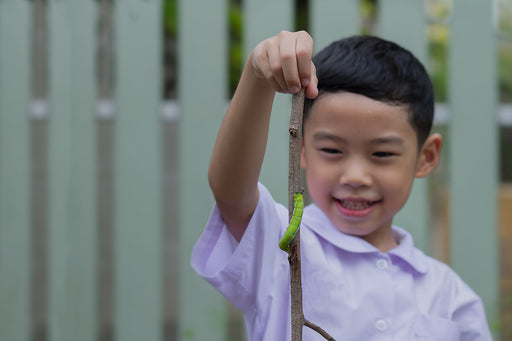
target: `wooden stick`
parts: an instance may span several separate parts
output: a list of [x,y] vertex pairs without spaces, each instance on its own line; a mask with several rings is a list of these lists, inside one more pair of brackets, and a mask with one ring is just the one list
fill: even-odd
[[[305,319],[303,311],[301,273],[300,239],[300,228],[289,248],[290,280],[291,302],[291,341],[302,341],[302,331],[304,325],[317,332],[327,340],[335,341],[335,339],[317,325]],[[289,219],[291,222],[294,204],[294,193],[303,191],[301,183],[301,171],[300,162],[302,135],[304,100],[304,88],[298,93],[293,95],[292,106],[289,129],[289,160],[288,197]]]
[[[292,106],[289,129],[289,159],[288,196],[289,221],[292,217],[294,203],[293,194],[297,192],[302,192],[300,169],[300,159],[302,135],[302,127],[304,100],[304,88],[299,93],[293,95]],[[305,320],[303,314],[301,273],[300,244],[300,228],[290,245],[289,257],[290,271],[291,309],[291,341],[302,341],[302,331]]]

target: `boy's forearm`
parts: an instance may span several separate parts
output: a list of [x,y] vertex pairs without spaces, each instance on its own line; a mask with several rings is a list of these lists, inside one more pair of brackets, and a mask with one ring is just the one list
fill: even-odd
[[259,196],[257,184],[266,147],[270,118],[275,92],[286,93],[295,93],[304,85],[306,97],[314,98],[318,94],[315,68],[312,62],[313,41],[307,32],[283,32],[259,43],[248,58],[235,94],[224,118],[210,162],[209,175],[209,182],[220,212],[233,236],[240,240],[256,206]]
[[269,122],[274,96],[274,91],[264,79],[259,78],[246,66],[242,74],[238,87],[226,113],[216,142],[210,163],[209,174],[209,182],[217,202],[229,206],[238,206],[242,209],[256,205],[258,196],[257,184],[264,156],[268,134]]

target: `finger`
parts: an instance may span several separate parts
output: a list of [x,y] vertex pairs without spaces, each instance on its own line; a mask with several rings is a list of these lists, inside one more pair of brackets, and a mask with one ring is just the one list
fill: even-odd
[[317,97],[319,92],[318,89],[318,79],[316,75],[316,69],[312,61],[310,65],[311,69],[311,81],[307,85],[305,88],[305,95],[309,98],[315,98]]
[[284,80],[286,84],[288,91],[295,93],[299,91],[301,86],[298,69],[297,63],[296,48],[296,34],[291,34],[288,33],[279,35],[283,37],[280,42],[280,57],[283,73]]
[[[277,58],[270,55],[276,55],[276,52],[270,52],[278,47],[276,43],[272,38],[262,42],[256,46],[252,54],[252,66],[255,73],[258,77],[265,79],[274,90],[282,92],[284,87],[278,83],[271,65],[271,60],[275,60]],[[278,68],[275,65],[274,68]]]
[[314,65],[312,69],[313,42],[311,36],[306,32],[302,31],[297,33],[296,47],[295,47],[297,59],[297,64],[299,75],[300,81],[302,86],[306,86],[310,84],[314,71]]
[[281,62],[280,54],[280,50],[279,43],[272,41],[267,49],[267,55],[269,71],[269,76],[268,80],[272,82],[276,91],[281,92],[287,92],[288,88],[283,74],[283,70]]

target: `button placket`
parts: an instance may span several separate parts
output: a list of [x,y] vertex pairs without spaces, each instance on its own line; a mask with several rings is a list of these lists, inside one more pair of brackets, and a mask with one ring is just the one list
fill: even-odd
[[[387,287],[393,284],[392,274],[393,273],[389,272],[391,265],[391,259],[386,255],[382,254],[373,259],[375,265],[377,269],[382,271],[378,276],[383,282],[381,283]],[[389,333],[391,324],[390,313],[392,313],[388,310],[382,310],[383,315],[380,315],[381,319],[376,316],[378,319],[374,320],[374,326],[375,330],[381,333]],[[389,300],[383,301],[383,306],[392,306],[392,301],[390,296]]]
[[385,269],[388,268],[389,264],[388,260],[384,259],[381,259],[377,260],[376,264],[377,268],[381,269]]
[[375,328],[380,331],[384,331],[388,328],[388,324],[385,320],[381,319],[375,322]]

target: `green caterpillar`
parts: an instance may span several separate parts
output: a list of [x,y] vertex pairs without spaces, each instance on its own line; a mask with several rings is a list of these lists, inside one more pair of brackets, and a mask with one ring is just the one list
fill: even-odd
[[296,192],[293,197],[294,201],[294,207],[291,221],[285,233],[279,242],[279,247],[284,251],[289,252],[289,246],[295,237],[299,229],[304,207],[302,194],[300,192]]

